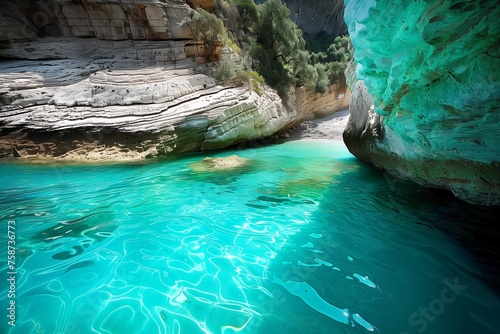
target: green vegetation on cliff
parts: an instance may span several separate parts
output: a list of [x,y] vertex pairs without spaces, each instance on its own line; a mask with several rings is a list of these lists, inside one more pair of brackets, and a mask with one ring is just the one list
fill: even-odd
[[216,52],[216,48],[220,41],[227,37],[226,30],[222,21],[215,15],[200,8],[198,9],[196,14],[189,18],[185,21],[194,37],[199,40],[203,41],[205,49],[205,60],[209,61],[215,58],[213,56]]
[[[301,30],[290,18],[290,10],[279,0],[268,0],[257,6],[253,0],[232,0],[226,1],[218,0],[214,14],[207,13],[202,9],[198,9],[200,15],[191,20],[194,25],[191,29],[196,38],[203,40],[206,44],[213,45],[213,36],[219,36],[219,40],[224,40],[241,54],[243,61],[239,68],[234,64],[222,62],[216,72],[217,80],[223,82],[228,82],[237,78],[245,78],[239,82],[246,82],[245,76],[241,71],[256,71],[263,77],[268,85],[277,90],[281,97],[285,96],[289,88],[293,86],[298,87],[303,86],[312,91],[323,93],[327,91],[329,85],[336,83],[346,83],[343,73],[348,63],[352,58],[349,36],[326,38],[319,42],[322,46],[318,48],[318,42],[313,50],[307,48],[312,42],[306,43]],[[256,74],[245,75],[250,83]],[[328,46],[324,45],[325,41],[331,42]],[[224,23],[223,32],[219,29]],[[221,38],[222,34],[228,37]]]

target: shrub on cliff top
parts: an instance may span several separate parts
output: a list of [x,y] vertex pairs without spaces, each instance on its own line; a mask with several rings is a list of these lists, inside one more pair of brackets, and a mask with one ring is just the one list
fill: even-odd
[[234,76],[235,72],[235,67],[234,63],[228,60],[225,60],[220,62],[218,68],[216,68],[214,72],[214,76],[215,80],[219,83],[226,83]]
[[227,34],[223,22],[215,15],[200,8],[188,19],[184,22],[189,28],[191,32],[197,40],[203,41],[205,49],[205,55],[206,59],[210,59],[210,56],[215,54],[216,47],[217,43],[227,39]]

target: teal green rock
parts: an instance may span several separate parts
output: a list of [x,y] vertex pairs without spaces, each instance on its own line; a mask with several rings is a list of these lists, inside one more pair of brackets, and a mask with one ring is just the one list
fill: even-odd
[[344,133],[344,140],[350,151],[359,158],[370,162],[392,174],[429,186],[449,189],[458,197],[470,202],[489,205],[500,205],[500,23],[500,8],[497,1],[445,1],[345,0],[345,18],[355,51],[356,76],[359,81],[352,82],[351,119]]

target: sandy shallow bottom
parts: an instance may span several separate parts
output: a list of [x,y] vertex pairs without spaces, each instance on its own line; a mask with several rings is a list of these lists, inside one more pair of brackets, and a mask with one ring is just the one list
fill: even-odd
[[[413,183],[395,180],[350,155],[341,141],[305,138],[274,145],[261,145],[182,155],[154,162],[90,165],[0,163],[0,219],[15,222],[16,326],[0,321],[0,334],[53,333],[151,334],[158,333],[200,334],[213,333],[267,334],[396,333],[427,333],[499,333],[498,242],[497,211],[466,204],[441,192],[422,188]],[[196,171],[190,166],[205,161],[219,161],[236,155],[247,162],[237,168]],[[7,282],[0,294],[0,305],[7,305],[10,301]],[[9,258],[6,231],[0,249],[0,258]],[[0,268],[0,277],[9,278],[7,265]],[[435,321],[428,321],[420,309],[428,311]]]
[[325,139],[338,140],[342,141],[342,134],[348,122],[350,111],[345,109],[323,118],[307,121],[293,128],[289,139],[296,140],[307,138],[312,139]]

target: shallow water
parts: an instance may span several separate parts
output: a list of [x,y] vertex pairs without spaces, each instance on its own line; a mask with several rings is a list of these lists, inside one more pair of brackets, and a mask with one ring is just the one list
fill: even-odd
[[[2,261],[0,301],[4,313],[0,327],[2,333],[309,333],[495,333],[500,331],[500,300],[498,284],[500,253],[496,245],[498,238],[494,223],[497,210],[471,206],[450,197],[447,193],[423,189],[413,183],[398,181],[354,159],[340,143],[317,140],[289,142],[278,145],[209,154],[222,157],[235,154],[250,159],[250,164],[234,171],[193,172],[188,164],[202,160],[206,155],[192,155],[151,163],[134,163],[91,166],[0,163],[0,220],[2,229],[0,255]],[[16,326],[8,326],[8,306],[7,229],[7,221],[15,221],[16,263]]]

